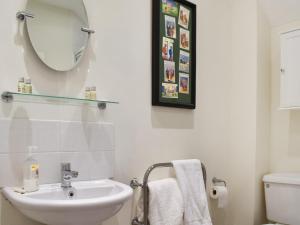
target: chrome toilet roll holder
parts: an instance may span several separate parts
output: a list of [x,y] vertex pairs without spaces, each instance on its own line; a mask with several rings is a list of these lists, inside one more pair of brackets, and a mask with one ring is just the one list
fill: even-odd
[[212,183],[215,185],[221,184],[222,183],[226,188],[227,186],[227,182],[225,180],[219,179],[215,177],[212,179]]

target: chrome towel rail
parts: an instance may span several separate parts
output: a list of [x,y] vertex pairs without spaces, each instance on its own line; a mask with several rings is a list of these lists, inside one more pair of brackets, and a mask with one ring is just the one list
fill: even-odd
[[[143,190],[143,201],[144,217],[144,221],[142,222],[137,219],[139,218],[134,218],[132,221],[132,225],[149,225],[148,217],[149,213],[149,197],[148,180],[151,173],[154,169],[158,168],[169,167],[173,167],[173,164],[170,162],[166,163],[161,163],[155,164],[148,168],[144,176],[142,184],[138,182],[137,178],[135,178],[131,181],[130,186],[134,189],[141,187]],[[202,168],[204,182],[206,187],[207,176],[206,169],[204,165],[205,164],[201,164]]]

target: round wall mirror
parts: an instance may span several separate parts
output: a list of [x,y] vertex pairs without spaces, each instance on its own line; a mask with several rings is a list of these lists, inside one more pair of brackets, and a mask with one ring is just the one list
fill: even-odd
[[87,13],[84,4],[82,0],[28,0],[26,8],[26,12],[32,14],[32,18],[28,17],[26,20],[29,37],[33,47],[39,58],[49,67],[57,71],[68,71],[73,69],[79,62],[83,55],[88,43],[89,33],[88,26],[89,28]]

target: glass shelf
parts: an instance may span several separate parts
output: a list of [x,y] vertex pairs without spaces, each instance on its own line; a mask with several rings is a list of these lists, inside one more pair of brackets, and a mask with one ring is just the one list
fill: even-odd
[[94,100],[78,98],[60,96],[56,96],[37,94],[29,94],[13,92],[12,92],[7,91],[2,93],[1,97],[3,101],[9,103],[15,100],[18,101],[18,100],[23,101],[47,100],[48,104],[50,102],[69,103],[86,104],[94,106],[96,106],[100,109],[105,109],[108,103],[109,104],[118,104],[120,103],[114,101],[100,100]]

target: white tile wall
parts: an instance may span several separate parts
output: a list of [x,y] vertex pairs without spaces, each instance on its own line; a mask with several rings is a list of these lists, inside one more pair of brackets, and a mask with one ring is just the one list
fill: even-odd
[[60,132],[60,122],[56,121],[33,121],[31,122],[32,126],[32,145],[34,146],[38,146],[37,152],[52,152],[56,150],[57,152],[59,149],[61,136],[59,130]]
[[63,149],[63,151],[70,152],[81,152],[88,151],[88,138],[89,138],[87,134],[87,125],[79,122],[63,122],[65,123],[61,123],[61,130],[60,130],[62,138],[61,141],[61,149]]
[[23,163],[27,156],[28,148],[31,145],[39,147],[33,154],[40,164],[40,184],[49,183],[60,182],[60,162],[71,162],[72,169],[79,171],[79,176],[77,180],[101,179],[113,177],[114,159],[114,128],[113,124],[107,123],[101,123],[65,121],[55,121],[20,119],[0,119],[0,186],[22,185],[22,171]]
[[12,153],[10,154],[0,154],[0,182],[1,186],[21,185],[22,177],[22,167],[23,163],[26,158],[26,154],[22,153]]

